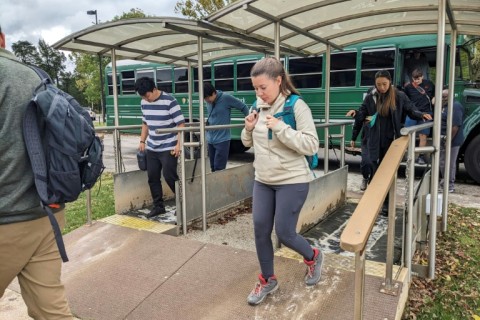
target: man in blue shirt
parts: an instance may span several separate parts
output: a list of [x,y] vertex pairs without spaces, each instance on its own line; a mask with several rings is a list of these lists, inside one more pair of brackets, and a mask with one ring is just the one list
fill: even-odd
[[[208,114],[207,125],[225,125],[230,124],[231,118],[231,109],[235,108],[241,111],[246,116],[248,115],[249,109],[242,101],[228,94],[214,88],[215,87],[208,82],[204,84],[204,96]],[[229,151],[231,135],[230,134],[230,129],[222,129],[220,130],[208,130],[206,133],[206,137],[208,144],[208,151],[210,159],[211,172],[225,169],[226,167]]]
[[[465,139],[463,132],[464,107],[457,101],[453,101],[452,122],[452,130],[450,135],[451,141],[450,168],[449,187],[449,192],[454,192],[454,185],[456,174],[456,163],[459,150]],[[448,100],[448,88],[442,91],[442,102],[441,125],[441,135],[446,136],[447,124]],[[440,170],[442,179],[440,183],[442,188],[444,183],[443,179],[445,171],[446,154],[445,145],[445,141],[442,141],[440,149]]]
[[165,213],[165,209],[163,201],[163,192],[161,180],[162,170],[166,182],[170,189],[175,193],[175,181],[178,180],[177,169],[177,158],[181,152],[178,135],[182,133],[166,133],[156,134],[155,129],[162,129],[180,127],[184,127],[185,120],[177,100],[172,96],[162,91],[157,89],[153,80],[147,77],[143,77],[138,79],[135,84],[135,90],[142,98],[141,107],[143,116],[139,150],[147,153],[147,174],[154,207],[146,217],[149,218]]

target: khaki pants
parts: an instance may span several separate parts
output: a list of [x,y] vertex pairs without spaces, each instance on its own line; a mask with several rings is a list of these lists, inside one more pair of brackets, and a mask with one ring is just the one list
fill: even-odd
[[[0,225],[0,297],[3,295],[8,285],[18,276],[22,296],[27,306],[29,316],[35,319],[47,320],[60,319],[73,319],[72,315],[65,297],[65,289],[61,281],[61,271],[62,263],[49,219],[46,217],[24,222]],[[65,224],[64,210],[55,214],[61,229]]]

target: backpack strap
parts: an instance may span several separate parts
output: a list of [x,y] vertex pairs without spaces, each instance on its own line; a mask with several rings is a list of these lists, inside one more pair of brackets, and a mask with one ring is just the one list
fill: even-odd
[[257,104],[257,100],[255,100],[252,104],[252,105],[250,109],[250,113],[254,111],[258,111]]
[[[292,129],[296,130],[296,124],[294,112],[294,106],[298,99],[302,97],[296,94],[292,94],[286,98],[282,111],[277,113],[273,115],[275,118],[280,118],[281,116],[284,122],[292,127]],[[272,131],[270,128],[268,131],[268,138],[270,141],[273,137]]]
[[[52,227],[60,254],[63,262],[67,262],[68,260],[60,228],[51,208],[47,205],[51,204],[48,195],[47,180],[47,168],[45,154],[39,128],[37,113],[37,103],[32,99],[27,106],[24,117],[23,126],[24,140],[34,176],[34,180],[37,192],[41,200],[41,206],[46,211]],[[34,95],[41,86],[51,83],[51,78],[43,70],[30,66],[39,76],[43,82],[35,89]]]
[[[26,147],[32,166],[36,188],[37,188],[37,192],[43,204],[47,205],[51,203],[48,195],[47,178],[48,174],[47,170],[46,159],[40,132],[37,114],[37,103],[32,99],[27,106],[23,122],[23,130]],[[36,67],[30,66],[39,76],[42,83],[35,89],[34,96],[39,88],[51,81],[50,77],[42,70]]]

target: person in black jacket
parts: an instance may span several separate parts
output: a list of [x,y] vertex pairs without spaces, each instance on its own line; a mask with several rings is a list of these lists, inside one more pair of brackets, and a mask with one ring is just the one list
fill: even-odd
[[[412,81],[405,85],[404,90],[405,93],[419,111],[431,114],[433,117],[432,101],[435,91],[435,86],[431,81],[424,79],[423,72],[419,69],[415,69],[412,73]],[[427,138],[430,133],[430,127],[417,132],[419,139],[418,147],[425,147],[427,144]],[[420,124],[423,119],[419,121],[411,118],[407,116],[405,123],[405,127],[408,127]],[[427,160],[424,154],[420,154],[416,161],[419,164],[426,164]]]
[[[432,115],[418,111],[405,94],[395,88],[392,84],[392,79],[390,73],[386,70],[380,70],[375,75],[375,89],[370,92],[365,98],[355,117],[355,121],[350,144],[354,149],[356,140],[364,123],[368,123],[369,129],[366,133],[366,146],[373,172],[373,176],[384,157],[393,140],[401,136],[400,131],[402,127],[402,120],[407,115],[413,119],[419,119],[432,120]],[[387,214],[388,210],[388,196],[382,210],[382,214]]]

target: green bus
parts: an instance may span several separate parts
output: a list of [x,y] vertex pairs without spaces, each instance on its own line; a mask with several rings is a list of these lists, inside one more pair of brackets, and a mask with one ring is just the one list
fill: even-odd
[[[437,35],[415,35],[381,39],[351,46],[342,51],[333,51],[331,55],[330,88],[330,122],[348,119],[344,116],[349,109],[358,109],[367,91],[374,83],[374,75],[380,68],[389,70],[397,87],[401,87],[408,79],[408,64],[415,58],[421,57],[426,69],[426,78],[435,83]],[[117,80],[119,121],[120,125],[141,124],[140,97],[135,94],[134,85],[136,79],[147,76],[153,78],[159,89],[174,95],[184,111],[184,115],[188,118],[188,73],[193,72],[193,121],[199,121],[198,80],[197,68],[178,67],[135,61],[117,61]],[[455,90],[455,98],[461,102],[466,111],[464,130],[466,140],[460,151],[459,160],[464,162],[466,169],[472,178],[480,183],[480,92],[471,78],[471,61],[473,41],[464,36],[458,36],[457,44]],[[282,59],[293,81],[310,108],[317,124],[325,120],[325,56],[299,57],[287,56]],[[209,81],[218,89],[230,93],[251,106],[256,97],[249,76],[251,67],[264,55],[249,55],[215,61],[203,67],[204,81]],[[107,125],[113,125],[114,119],[112,71],[110,66],[106,67],[106,101]],[[240,130],[232,129],[231,151],[236,152],[245,150],[240,140]],[[232,114],[232,123],[243,123],[243,115],[235,110]],[[446,45],[446,61],[449,61],[449,46]],[[444,83],[448,83],[448,69],[447,67]],[[319,138],[323,141],[323,130],[319,130]],[[346,141],[350,136],[350,127],[348,127]],[[330,129],[330,134],[335,134],[337,129]],[[447,36],[446,43],[451,42]]]

